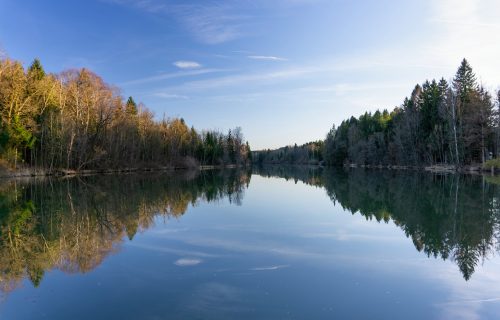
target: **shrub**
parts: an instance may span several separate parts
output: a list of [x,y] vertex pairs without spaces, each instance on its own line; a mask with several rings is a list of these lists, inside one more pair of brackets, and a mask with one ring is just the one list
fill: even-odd
[[489,169],[493,168],[496,169],[500,169],[500,158],[494,158],[496,159],[491,159],[486,161],[483,165],[484,170],[485,169]]

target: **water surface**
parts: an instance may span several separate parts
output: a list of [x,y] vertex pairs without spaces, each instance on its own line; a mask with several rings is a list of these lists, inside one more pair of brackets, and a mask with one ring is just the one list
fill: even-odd
[[495,319],[500,309],[500,261],[497,256],[500,225],[500,178],[478,176],[440,175],[425,173],[364,170],[327,170],[304,168],[267,167],[251,171],[237,170],[106,176],[4,182],[0,187],[0,319],[343,319]]

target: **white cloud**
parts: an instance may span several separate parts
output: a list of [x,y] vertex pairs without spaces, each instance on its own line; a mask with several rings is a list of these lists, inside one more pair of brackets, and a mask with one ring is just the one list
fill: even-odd
[[159,93],[155,93],[154,95],[161,98],[172,99],[182,99],[186,100],[190,98],[189,97],[185,95],[181,95],[168,93],[162,92],[157,92]]
[[178,7],[176,15],[180,20],[181,24],[197,39],[202,43],[211,44],[218,44],[238,39],[244,35],[243,28],[244,22],[250,17],[234,13],[232,8],[226,2],[213,5],[194,5]]
[[193,69],[200,68],[202,65],[200,63],[193,61],[189,61],[181,60],[173,63],[173,65],[181,69]]
[[196,70],[185,71],[170,73],[163,73],[158,75],[132,80],[126,82],[120,83],[120,86],[134,85],[148,83],[177,78],[193,76],[201,75],[205,74],[226,71],[222,69],[200,69]]
[[[173,254],[181,256],[187,256],[205,258],[211,258],[220,257],[217,255],[211,254],[204,252],[188,250],[176,249],[170,247],[166,247],[154,245],[150,245],[130,242],[126,245],[129,246],[134,247],[146,250],[158,252],[165,253]],[[149,230],[154,234],[161,234],[162,232],[158,232]]]
[[217,44],[226,42],[237,39],[244,34],[243,27],[249,18],[248,16],[237,13],[238,6],[235,6],[228,2],[223,2],[217,1],[209,3],[194,4],[190,3],[174,4],[164,2],[160,0],[102,0],[114,4],[130,6],[152,14],[169,16],[174,18],[198,40],[203,43],[210,44]]
[[371,83],[337,83],[329,85],[310,86],[299,88],[298,91],[305,92],[328,93],[332,93],[338,95],[345,95],[349,93],[356,92],[364,91],[377,90],[382,92],[386,92],[395,89],[405,89],[409,91],[411,90],[411,84],[402,83],[398,82],[388,82],[384,83],[378,82],[373,82]]
[[199,264],[203,261],[201,259],[193,258],[183,258],[176,260],[174,263],[175,265],[183,267],[186,266],[194,266]]
[[249,270],[256,271],[268,271],[281,269],[289,267],[289,265],[272,265],[274,266],[258,267],[252,268]]
[[250,55],[246,57],[250,58],[248,59],[261,60],[278,61],[287,61],[288,59],[280,57],[275,56],[271,56],[255,55]]
[[[364,71],[369,73],[380,70],[403,68],[402,64],[393,64],[379,63],[377,59],[372,58],[372,61],[367,61],[366,57],[355,57],[355,58],[332,60],[322,60],[312,64],[303,64],[270,70],[264,70],[256,72],[243,72],[236,74],[214,77],[206,79],[189,81],[180,85],[164,88],[171,92],[201,90],[232,87],[236,87],[244,84],[247,88],[252,88],[248,85],[279,84],[286,84],[298,79],[305,83],[313,80],[326,81],[332,74],[348,73]],[[366,89],[376,86],[384,88],[377,79],[377,83],[365,83],[362,88],[358,85],[339,83],[331,83],[320,85],[302,87],[304,86],[294,87],[294,90],[313,92],[325,92],[332,91],[341,94],[348,92]],[[393,89],[397,83],[387,83],[385,89]],[[425,67],[419,64],[417,65],[411,65],[405,67],[419,69]],[[405,86],[410,92],[414,84],[410,83]],[[384,61],[382,57],[379,61]],[[399,97],[400,101],[404,98]]]
[[305,77],[306,75],[325,71],[324,69],[313,67],[292,67],[285,69],[277,70],[269,72],[251,73],[244,73],[212,78],[204,80],[197,80],[184,83],[183,85],[167,88],[171,90],[187,90],[189,91],[195,89],[199,90],[215,88],[238,86],[238,85],[250,83],[259,83],[275,81],[283,81],[300,77]]

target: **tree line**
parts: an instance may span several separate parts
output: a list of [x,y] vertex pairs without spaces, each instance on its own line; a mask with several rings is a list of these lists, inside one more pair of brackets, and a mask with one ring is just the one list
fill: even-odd
[[[338,127],[333,126],[322,143],[321,155],[303,151],[301,163],[312,163],[316,161],[327,165],[340,166],[344,165],[393,166],[410,166],[449,165],[458,168],[471,165],[484,164],[487,160],[496,158],[500,152],[500,133],[499,118],[500,90],[494,96],[479,83],[468,61],[464,58],[452,81],[448,82],[445,79],[426,81],[421,85],[416,85],[411,94],[402,104],[391,111],[385,110],[365,113],[357,118],[353,117],[343,121]],[[297,163],[293,157],[280,157],[287,151],[282,148],[275,150],[255,151],[253,157],[255,163]]]
[[498,102],[500,98],[500,91],[495,98],[481,85],[477,83],[476,77],[469,63],[464,59],[450,84],[445,79],[428,81],[415,87],[410,97],[405,99],[402,105],[390,112],[386,110],[366,113],[358,118],[353,117],[342,122],[338,128],[333,127],[327,135],[324,152],[327,163],[338,165],[349,163],[369,165],[410,165],[414,166],[440,164],[450,164],[460,166],[482,163],[498,154],[500,138],[499,131]]
[[117,89],[105,83],[102,78],[87,69],[69,70],[56,74],[47,74],[37,58],[26,70],[20,62],[6,58],[0,61],[0,160],[4,165],[16,168],[20,165],[46,169],[91,169],[133,167],[182,166],[237,164],[245,164],[251,155],[249,144],[245,142],[240,127],[224,133],[214,130],[198,131],[188,126],[182,118],[164,118],[158,121],[144,105],[136,103],[132,97],[124,100]]
[[296,144],[293,146],[287,146],[273,150],[269,149],[266,150],[253,152],[252,159],[258,164],[283,164],[306,165],[317,165],[323,161],[323,151],[324,141],[319,140],[319,141],[310,142],[299,146]]

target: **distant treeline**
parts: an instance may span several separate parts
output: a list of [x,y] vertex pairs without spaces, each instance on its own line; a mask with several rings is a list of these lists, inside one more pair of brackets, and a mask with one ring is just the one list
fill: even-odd
[[320,164],[323,160],[323,153],[324,141],[316,141],[304,144],[300,146],[295,145],[293,146],[288,146],[273,150],[268,149],[263,151],[259,151],[253,152],[253,158],[256,163],[277,164],[299,164],[304,165],[308,164],[315,165]]
[[293,154],[302,153],[309,156],[308,160],[302,159],[301,162],[322,162],[328,165],[347,165],[351,164],[376,166],[381,165],[423,166],[439,164],[453,165],[459,167],[483,163],[490,158],[496,158],[500,151],[500,134],[498,106],[500,102],[500,90],[494,96],[478,83],[470,64],[464,58],[453,80],[449,84],[445,79],[428,81],[415,87],[410,97],[405,99],[402,105],[390,112],[386,110],[369,113],[343,121],[338,127],[332,126],[323,143],[315,141],[314,146],[322,146],[321,155],[301,151],[307,147],[279,149],[254,152],[254,161],[262,163],[295,163]]
[[26,71],[20,62],[4,58],[0,63],[0,159],[5,166],[16,167],[21,163],[26,166],[48,169],[86,169],[132,167],[181,166],[240,164],[247,162],[251,156],[249,145],[245,143],[240,127],[225,133],[215,131],[198,131],[187,126],[183,119],[167,118],[157,121],[149,110],[142,105],[136,103],[132,97],[125,101],[120,95],[117,89],[108,85],[97,75],[86,69],[64,71],[59,74],[46,74],[39,60],[35,60]]

